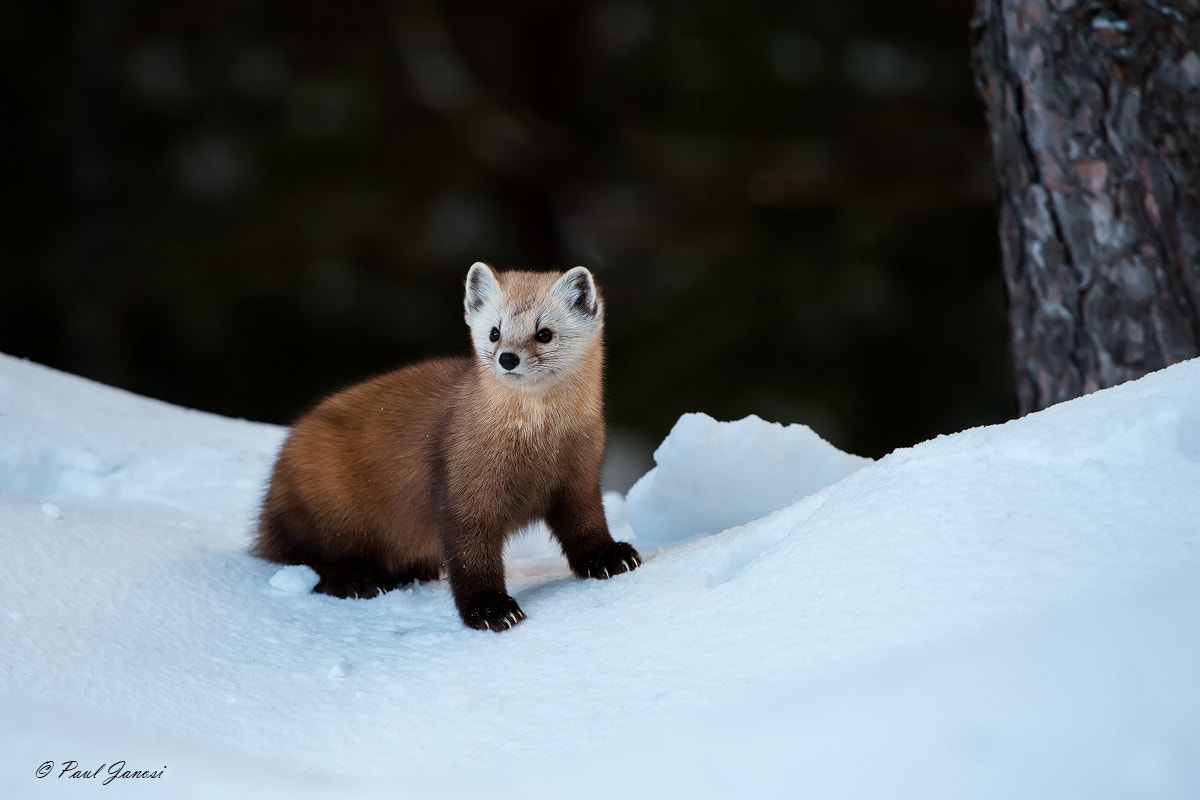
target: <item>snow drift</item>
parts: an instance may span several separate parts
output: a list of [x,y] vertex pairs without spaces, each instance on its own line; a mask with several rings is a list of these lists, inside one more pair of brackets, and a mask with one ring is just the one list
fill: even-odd
[[[806,429],[685,416],[656,455],[659,465],[624,497],[605,498],[615,536],[632,536],[647,560],[642,570],[607,581],[580,581],[538,536],[509,550],[509,586],[530,619],[503,635],[464,630],[444,584],[433,583],[358,602],[311,595],[311,574],[260,562],[247,554],[256,506],[283,430],[186,411],[0,355],[0,796],[76,796],[82,791],[166,793],[176,797],[376,794],[380,796],[663,796],[1014,797],[1187,797],[1200,795],[1200,583],[1200,362],[1193,362],[1005,424],[942,437],[870,462],[840,453]],[[162,770],[159,778],[102,780],[120,760],[131,770]],[[81,771],[105,766],[98,779],[59,774],[73,760]]]
[[736,422],[722,423],[704,414],[684,414],[654,454],[655,466],[629,490],[627,516],[641,544],[661,545],[685,541],[747,523],[785,507],[837,481],[870,462],[866,459],[841,452],[804,425],[781,426],[751,416]]

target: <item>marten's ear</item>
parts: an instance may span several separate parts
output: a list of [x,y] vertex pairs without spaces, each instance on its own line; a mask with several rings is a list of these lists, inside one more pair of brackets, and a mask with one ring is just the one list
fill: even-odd
[[491,267],[482,262],[476,262],[470,267],[466,279],[466,289],[464,301],[465,313],[469,316],[478,311],[493,297],[501,292],[499,281]]
[[592,275],[588,269],[578,266],[571,269],[559,278],[550,291],[550,295],[559,297],[573,310],[589,317],[595,317],[599,310],[599,301],[597,289]]

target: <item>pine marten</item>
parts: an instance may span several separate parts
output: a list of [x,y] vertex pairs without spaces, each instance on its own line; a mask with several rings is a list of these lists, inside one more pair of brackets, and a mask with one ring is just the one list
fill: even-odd
[[579,266],[562,273],[496,272],[484,263],[473,263],[467,275],[464,305],[475,357],[432,360],[399,369],[332,395],[295,423],[278,457],[260,515],[254,554],[273,562],[310,565],[321,578],[314,590],[339,597],[369,597],[412,581],[439,579],[444,567],[459,614],[469,628],[501,631],[527,618],[506,590],[503,563],[504,540],[531,522],[545,519],[577,577],[605,578],[638,568],[642,559],[633,547],[610,537],[602,505],[599,478],[606,444],[603,410],[603,302],[591,272]]

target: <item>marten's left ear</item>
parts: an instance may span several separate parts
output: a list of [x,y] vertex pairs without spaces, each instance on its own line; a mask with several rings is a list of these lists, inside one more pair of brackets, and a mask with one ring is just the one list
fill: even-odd
[[590,271],[580,265],[571,269],[559,278],[550,291],[550,295],[559,297],[573,310],[589,317],[595,317],[599,310],[599,298],[594,279]]

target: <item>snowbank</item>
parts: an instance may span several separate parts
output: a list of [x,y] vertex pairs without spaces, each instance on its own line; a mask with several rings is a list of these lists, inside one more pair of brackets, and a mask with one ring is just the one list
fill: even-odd
[[605,498],[614,530],[635,532],[645,567],[609,581],[579,581],[541,545],[510,551],[509,585],[530,619],[501,636],[463,629],[444,585],[434,583],[360,602],[307,594],[311,574],[268,565],[247,555],[254,512],[283,430],[177,409],[0,355],[0,796],[75,796],[98,780],[57,777],[64,761],[162,771],[161,778],[94,789],[187,797],[372,793],[382,796],[726,795],[876,797],[1188,797],[1200,795],[1200,629],[1193,623],[1200,608],[1200,361],[1008,423],[942,437],[870,463],[839,453],[804,429],[685,417],[656,455],[658,466],[623,499]]
[[722,423],[702,413],[683,414],[654,455],[656,465],[628,492],[627,513],[639,545],[657,546],[677,543],[751,522],[797,501],[841,479],[871,461],[842,452],[803,425],[782,426],[751,416],[736,422]]

